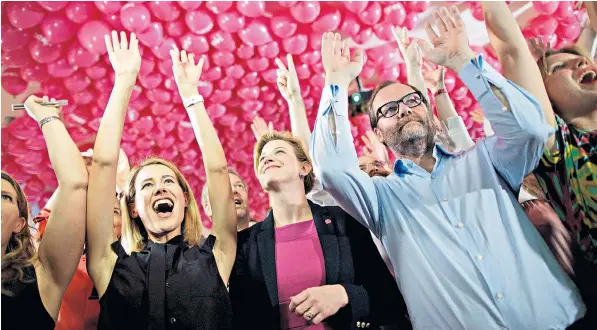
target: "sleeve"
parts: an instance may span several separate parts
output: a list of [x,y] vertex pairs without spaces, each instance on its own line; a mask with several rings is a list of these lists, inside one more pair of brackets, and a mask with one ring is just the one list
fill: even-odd
[[[526,91],[505,78],[489,65],[484,65],[482,56],[478,56],[476,59],[472,60],[459,72],[459,76],[469,89],[481,106],[485,116],[489,121],[495,132],[495,135],[483,141],[494,167],[506,181],[514,191],[518,191],[524,177],[538,166],[546,142],[554,130],[547,122],[541,107],[537,100]],[[504,105],[493,91],[491,86],[497,88],[506,99],[508,106]]]
[[455,116],[447,119],[447,124],[448,136],[452,141],[454,145],[454,152],[466,151],[474,146],[475,144],[470,135],[464,123],[464,122],[460,116]]
[[[380,217],[380,207],[376,189],[372,179],[358,167],[358,158],[353,142],[348,115],[348,101],[347,90],[335,86],[329,85],[324,88],[316,121],[310,143],[310,151],[316,177],[320,178],[323,189],[331,195],[338,205],[360,222],[372,230],[376,230],[376,225]],[[330,117],[334,117],[336,128],[336,143],[330,126]]]

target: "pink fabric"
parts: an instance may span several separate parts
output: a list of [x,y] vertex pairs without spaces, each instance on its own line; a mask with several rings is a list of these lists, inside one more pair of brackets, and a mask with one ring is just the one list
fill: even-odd
[[318,235],[313,221],[311,220],[275,228],[276,264],[278,295],[280,306],[281,329],[294,329],[323,330],[328,328],[321,324],[311,326],[307,320],[289,310],[290,299],[304,290],[313,287],[317,287],[325,284],[325,263]]

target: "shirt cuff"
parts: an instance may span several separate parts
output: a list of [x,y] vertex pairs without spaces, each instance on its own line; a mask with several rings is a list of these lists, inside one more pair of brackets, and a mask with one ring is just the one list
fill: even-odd
[[[329,111],[333,111],[335,115],[347,115],[347,109],[346,105],[348,102],[348,92],[347,90],[336,85],[326,85],[323,90],[321,104],[323,106],[320,112],[322,116],[328,115]],[[346,111],[346,114],[343,112]]]
[[481,55],[476,55],[478,56],[465,65],[458,73],[460,78],[471,92],[476,100],[480,100],[484,95],[491,91],[489,83],[490,83],[500,89],[507,81],[501,74],[488,64],[485,64]]
[[463,117],[457,116],[453,116],[455,117],[451,117],[446,120],[447,124],[448,132],[449,135],[454,134],[461,133],[465,132],[468,133],[468,131],[466,127],[462,118]]

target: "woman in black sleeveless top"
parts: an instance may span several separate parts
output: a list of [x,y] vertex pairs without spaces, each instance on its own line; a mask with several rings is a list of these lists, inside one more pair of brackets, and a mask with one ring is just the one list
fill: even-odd
[[85,229],[86,192],[88,176],[82,156],[59,118],[59,108],[39,105],[43,101],[48,101],[47,97],[41,98],[30,96],[25,103],[27,112],[33,119],[40,123],[46,142],[50,160],[55,171],[59,184],[55,207],[37,251],[33,245],[32,236],[28,226],[29,208],[25,194],[15,179],[2,171],[2,269],[1,273],[2,289],[1,325],[3,329],[53,329],[59,312],[63,296],[74,274],[83,250]]
[[202,228],[198,206],[188,183],[180,172],[173,164],[158,158],[147,159],[130,172],[122,207],[122,236],[120,242],[115,242],[112,233],[111,191],[115,190],[115,180],[118,164],[119,148],[127,105],[139,71],[141,60],[135,35],[131,34],[130,45],[121,31],[120,40],[114,31],[111,40],[106,36],[109,57],[116,74],[115,86],[100,126],[94,148],[94,160],[90,175],[87,212],[88,270],[100,296],[99,329],[230,329],[232,325],[231,305],[227,290],[227,285],[236,254],[236,214],[224,152],[197,90],[202,62],[195,66],[193,56],[173,49],[171,53],[175,78],[193,125],[202,153],[213,210],[213,235],[199,248]]

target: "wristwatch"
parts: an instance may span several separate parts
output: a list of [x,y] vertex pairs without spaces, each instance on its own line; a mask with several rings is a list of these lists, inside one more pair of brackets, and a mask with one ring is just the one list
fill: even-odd
[[186,99],[183,99],[183,104],[185,108],[188,108],[199,103],[205,102],[202,96],[200,95],[196,95]]

